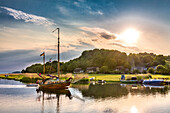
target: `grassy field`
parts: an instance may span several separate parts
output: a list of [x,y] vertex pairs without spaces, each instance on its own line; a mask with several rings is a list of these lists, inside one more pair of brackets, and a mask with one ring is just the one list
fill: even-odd
[[[70,74],[64,74],[60,76],[62,77],[60,78],[65,79],[69,77],[73,77],[76,81],[76,79],[86,78],[90,78],[94,77],[97,80],[104,80],[112,82],[119,82],[121,77],[121,74],[74,74],[68,73]],[[165,79],[165,78],[169,80],[170,80],[170,75],[162,75],[156,74],[158,75],[146,74],[125,74],[125,79],[130,79],[131,77],[135,77],[144,79],[148,79],[147,76],[150,75],[152,76],[152,79]],[[24,77],[33,78],[41,78],[35,73],[21,73],[17,74],[8,74],[9,76],[5,79],[9,79],[20,80]],[[0,78],[5,78],[5,74],[0,74]]]
[[[121,77],[121,75],[119,74],[89,74],[89,78],[95,77],[96,80],[100,80],[113,81],[120,81]],[[133,77],[141,76],[140,77],[144,78],[149,75],[153,76],[152,77],[152,79],[157,79],[168,78],[166,79],[170,80],[170,75],[158,75],[144,74],[125,74],[125,79]]]

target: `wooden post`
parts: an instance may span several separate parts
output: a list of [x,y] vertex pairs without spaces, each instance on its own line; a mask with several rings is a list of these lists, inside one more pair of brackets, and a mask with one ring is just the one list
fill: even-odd
[[44,51],[43,62],[44,66],[43,67],[43,77],[45,80],[45,53]]

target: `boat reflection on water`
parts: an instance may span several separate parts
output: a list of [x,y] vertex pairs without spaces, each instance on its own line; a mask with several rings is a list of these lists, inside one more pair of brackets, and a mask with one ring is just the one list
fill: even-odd
[[64,96],[70,98],[68,99],[72,99],[72,97],[71,92],[67,89],[56,90],[52,89],[45,89],[41,90],[37,90],[37,95],[38,93],[36,101],[37,100],[38,101],[42,101],[42,106],[41,113],[45,113],[45,112],[44,108],[45,110],[44,102],[47,100],[52,100],[56,99],[57,100],[56,111],[58,113],[60,112],[60,100],[61,96]]
[[74,87],[74,85],[71,87],[75,88],[80,89],[78,90],[82,92],[83,97],[90,97],[96,99],[111,97],[114,98],[118,98],[128,96],[128,94],[135,95],[150,95],[161,94],[163,95],[168,94],[168,91],[170,88],[167,87],[169,86],[157,86],[147,85],[125,84],[121,85],[123,84],[103,84],[105,85],[96,84],[94,85],[92,84],[88,85],[84,85],[84,88],[83,85],[75,85]]
[[84,88],[82,84],[80,87],[78,85],[74,86],[71,87],[78,88],[82,93],[83,97],[91,97],[97,99],[109,97],[113,97],[116,98],[128,95],[128,91],[125,87],[121,87],[120,84],[102,84],[104,85],[98,84],[94,84],[96,85],[90,84],[87,88],[87,85],[83,85],[85,86]]
[[127,85],[127,84],[123,86],[126,87],[131,94],[132,95],[151,95],[162,94],[163,95],[168,94],[168,90],[170,89],[168,86],[158,85],[159,86],[151,85],[131,85],[129,84]]

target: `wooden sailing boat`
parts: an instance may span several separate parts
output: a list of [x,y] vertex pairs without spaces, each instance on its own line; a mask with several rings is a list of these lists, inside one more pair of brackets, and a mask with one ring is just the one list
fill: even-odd
[[[61,81],[60,78],[60,40],[59,33],[60,35],[60,30],[61,29],[57,28],[52,32],[56,32],[54,31],[58,30],[58,78],[60,79],[56,80],[52,79],[54,78],[49,79],[45,79],[45,71],[42,71],[44,72],[44,78],[43,76],[44,80],[43,83],[41,83],[39,88],[41,89],[39,90],[44,89],[66,89],[68,85],[69,86],[70,85],[72,78],[67,79],[69,80]],[[44,65],[44,70],[45,70],[45,52],[43,57]]]

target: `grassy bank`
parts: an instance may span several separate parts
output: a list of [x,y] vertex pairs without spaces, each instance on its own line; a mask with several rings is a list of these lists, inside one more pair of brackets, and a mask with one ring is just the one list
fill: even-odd
[[[119,82],[121,78],[121,74],[63,74],[62,76],[61,74],[61,79],[65,80],[66,79],[70,77],[73,77],[75,81],[81,79],[83,80],[80,82],[88,81],[88,79],[94,77],[96,81],[97,80],[106,80],[108,82]],[[6,75],[10,75],[7,77],[5,77],[6,74],[1,74],[0,73],[0,78],[7,79],[17,80],[20,81],[30,83],[32,83],[30,82],[35,83],[38,79],[42,79],[35,73],[21,73],[17,74],[8,74]],[[142,79],[148,79],[147,76],[150,75],[152,76],[152,79],[165,79],[170,80],[170,75],[161,75],[157,74],[159,75],[145,74],[125,74],[125,79],[130,79],[132,77],[136,77]],[[54,74],[52,75],[56,75],[56,76],[58,75]]]
[[[89,78],[95,77],[96,80],[105,80],[109,82],[119,82],[121,78],[121,74],[89,74]],[[125,74],[125,79],[128,79],[132,77],[135,77],[140,78],[138,77],[142,78],[146,78],[147,80],[146,76],[151,75],[152,77],[152,79],[164,79],[162,78],[166,79],[165,78],[169,80],[170,80],[170,75],[159,75],[145,74]]]
[[[36,74],[38,73],[19,73],[15,74],[17,73],[13,74],[14,73],[10,74],[0,74],[0,78],[5,79],[11,80],[15,80],[20,81],[26,83],[34,83],[38,80],[42,80],[43,79]],[[67,78],[72,77],[72,74],[64,74],[60,75],[61,79],[62,80],[69,79]],[[54,76],[58,76],[56,74],[52,74]],[[47,75],[46,78],[49,78]],[[6,75],[8,76],[5,76]]]

